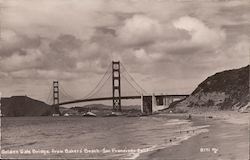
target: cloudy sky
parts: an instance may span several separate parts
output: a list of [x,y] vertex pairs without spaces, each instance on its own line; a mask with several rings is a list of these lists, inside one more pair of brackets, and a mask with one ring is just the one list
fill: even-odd
[[112,60],[120,60],[131,74],[143,88],[149,92],[164,93],[191,93],[199,83],[215,72],[244,66],[249,63],[250,11],[249,0],[41,0],[1,0],[1,15],[0,68],[0,90],[3,96],[20,95],[28,95],[34,98],[45,100],[53,80],[58,80],[71,95],[77,98],[83,96],[91,90],[99,80]]

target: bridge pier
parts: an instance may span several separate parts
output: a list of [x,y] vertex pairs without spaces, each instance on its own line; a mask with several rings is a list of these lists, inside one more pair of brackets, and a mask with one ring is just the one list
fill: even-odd
[[158,95],[158,96],[153,95],[152,98],[153,98],[152,111],[153,112],[157,112],[157,111],[165,109],[169,107],[170,105],[174,100],[174,98],[172,97],[167,97],[162,95]]
[[57,81],[53,81],[53,105],[55,114],[60,114],[59,107],[59,82]]
[[156,95],[152,94],[154,95],[142,95],[141,98],[141,111],[142,113],[151,114],[160,110],[162,110],[168,108],[173,101],[174,103],[174,97],[166,95]]
[[119,61],[115,62],[117,61],[112,61],[112,89],[113,93],[112,91],[113,99],[113,110],[116,111],[121,111],[121,87],[120,70],[120,63]]

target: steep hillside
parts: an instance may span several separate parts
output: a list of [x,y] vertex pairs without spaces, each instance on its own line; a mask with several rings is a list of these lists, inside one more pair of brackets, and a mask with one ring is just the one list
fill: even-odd
[[245,111],[250,109],[249,104],[249,97],[250,99],[249,90],[249,64],[248,66],[238,69],[229,70],[217,73],[209,77],[204,81],[198,85],[198,86],[189,97],[175,105],[175,110],[180,111],[188,111],[194,109],[198,109],[205,110],[209,109],[218,110],[234,110]]
[[54,110],[51,106],[46,104],[46,103],[36,100],[26,96],[11,96],[13,97],[5,98],[1,98],[1,113],[5,116],[43,116],[50,115],[54,113]]

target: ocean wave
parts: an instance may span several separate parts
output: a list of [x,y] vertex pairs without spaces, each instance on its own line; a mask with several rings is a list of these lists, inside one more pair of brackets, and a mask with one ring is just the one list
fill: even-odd
[[39,142],[37,141],[32,141],[34,142],[30,142],[22,144],[13,144],[12,142],[12,145],[9,145],[8,148],[13,148],[22,147],[26,146],[25,147],[36,144]]

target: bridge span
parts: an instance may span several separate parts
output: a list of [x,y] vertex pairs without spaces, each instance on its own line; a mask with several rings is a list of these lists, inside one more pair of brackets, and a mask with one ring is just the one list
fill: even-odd
[[[190,95],[184,94],[152,94],[145,91],[134,79],[129,73],[126,69],[123,64],[118,61],[113,61],[108,67],[102,78],[92,90],[83,98],[76,99],[71,96],[64,90],[62,86],[59,88],[59,81],[53,81],[52,92],[47,99],[49,99],[50,95],[53,95],[52,99],[53,101],[53,106],[55,106],[55,112],[60,113],[59,109],[59,105],[64,105],[85,102],[98,101],[102,101],[111,100],[113,105],[113,110],[120,112],[121,110],[121,100],[130,99],[141,99],[142,112],[152,113],[153,112],[168,107],[174,101],[178,99],[183,99]],[[111,95],[107,95],[98,97],[94,97],[104,86],[111,78],[111,87],[112,91]],[[127,94],[131,96],[122,96],[121,88],[121,84],[127,84],[135,90],[137,95],[131,94]],[[123,78],[125,83],[121,83],[121,78]],[[64,99],[64,101],[61,100]],[[62,97],[67,97],[65,98]]]
[[[60,102],[59,105],[64,105],[76,103],[86,102],[97,101],[112,100],[113,100],[113,97],[104,97],[100,98],[96,98],[82,99],[75,100],[63,102]],[[184,98],[190,95],[186,94],[178,94],[164,95],[160,94],[162,95],[153,95],[156,97],[164,97],[179,98]],[[141,99],[141,96],[122,96],[119,98],[124,99]],[[149,96],[151,95],[146,95]]]

